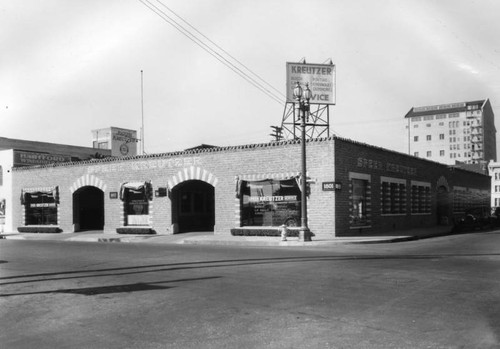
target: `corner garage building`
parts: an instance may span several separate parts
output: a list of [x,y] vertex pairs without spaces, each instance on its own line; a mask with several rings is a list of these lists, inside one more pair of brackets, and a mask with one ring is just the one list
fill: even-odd
[[[66,233],[88,230],[102,230],[106,232],[136,232],[142,229],[158,234],[171,234],[193,231],[213,231],[217,234],[231,234],[231,230],[277,227],[283,224],[300,225],[300,144],[297,140],[253,145],[206,148],[171,153],[66,163],[13,169],[13,197],[22,197],[12,203],[13,225],[20,231],[36,231],[50,228]],[[307,141],[308,189],[308,226],[318,239],[338,236],[385,235],[396,234],[408,229],[448,225],[469,206],[489,205],[490,199],[490,177],[388,150],[336,137]]]

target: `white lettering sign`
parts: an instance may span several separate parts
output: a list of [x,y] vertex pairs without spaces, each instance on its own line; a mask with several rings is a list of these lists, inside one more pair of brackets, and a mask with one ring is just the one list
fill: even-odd
[[96,173],[125,172],[146,170],[175,168],[197,166],[201,164],[201,157],[189,157],[187,158],[154,159],[136,162],[125,162],[110,164],[97,164],[93,166],[89,166],[87,170],[89,174]]
[[311,104],[336,104],[335,87],[335,65],[293,63],[287,62],[287,102],[294,102],[293,90],[296,85],[298,81],[303,89],[307,82],[312,93]]

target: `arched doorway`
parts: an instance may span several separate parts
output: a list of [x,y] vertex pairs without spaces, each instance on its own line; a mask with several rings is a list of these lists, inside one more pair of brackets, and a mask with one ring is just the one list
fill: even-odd
[[91,186],[84,186],[73,193],[73,222],[75,226],[75,231],[94,230],[104,230],[104,192],[99,188]]
[[450,202],[449,193],[446,186],[442,185],[437,188],[437,217],[439,225],[450,225]]
[[175,186],[172,190],[171,198],[172,200],[172,223],[178,227],[177,232],[181,233],[185,232],[204,231],[214,231],[215,219],[214,187],[206,182],[199,180],[189,180]]

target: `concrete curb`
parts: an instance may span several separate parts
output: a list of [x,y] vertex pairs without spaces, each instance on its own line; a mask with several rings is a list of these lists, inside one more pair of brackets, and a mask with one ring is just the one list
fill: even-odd
[[281,241],[281,238],[265,237],[243,237],[211,235],[198,233],[197,235],[191,236],[187,234],[173,235],[133,235],[113,234],[97,233],[87,234],[83,233],[71,234],[65,234],[61,233],[57,234],[5,233],[0,235],[0,239],[19,240],[39,240],[80,242],[133,243],[174,244],[224,246],[274,247],[302,247],[325,246],[343,244],[362,244],[391,243],[415,240],[419,237],[411,236],[367,237],[337,238],[330,240],[315,240],[308,242],[302,242],[295,240]]

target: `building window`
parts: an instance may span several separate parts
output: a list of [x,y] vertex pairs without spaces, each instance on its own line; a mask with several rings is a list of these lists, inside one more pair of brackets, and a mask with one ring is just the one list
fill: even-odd
[[427,157],[431,157],[432,155],[432,151],[427,151],[426,155]]
[[418,142],[419,138],[418,136],[414,136],[414,142]]
[[431,141],[431,135],[427,135],[426,138],[427,141]]
[[381,214],[406,214],[406,180],[388,178],[382,177],[381,180]]
[[150,182],[128,182],[121,185],[120,197],[124,203],[125,219],[125,225],[130,226],[149,225],[149,203],[152,199],[152,187]]
[[58,187],[52,187],[50,188],[45,188],[23,189],[21,196],[21,202],[25,210],[25,225],[57,225],[58,223],[57,219],[58,209]]
[[440,140],[444,140],[445,138],[445,134],[440,134],[439,137]]
[[445,151],[444,150],[440,150],[440,156],[445,156]]
[[411,214],[427,214],[431,213],[431,203],[430,184],[428,183],[416,182],[412,181],[411,190]]
[[109,144],[106,140],[106,142],[98,142],[97,147],[99,149],[109,149]]
[[453,212],[455,213],[459,213],[464,212],[467,206],[467,202],[469,198],[467,192],[466,188],[460,187],[455,187],[453,190]]
[[241,218],[241,226],[279,226],[283,224],[290,226],[299,226],[301,219],[301,191],[297,179],[292,178],[284,180],[269,179],[258,181],[240,181],[238,185],[238,197],[240,198]]
[[358,174],[350,173],[350,195],[351,199],[350,216],[350,224],[351,228],[367,226],[371,225],[371,190],[370,175]]
[[414,156],[417,157],[419,156],[419,152],[414,152]]

